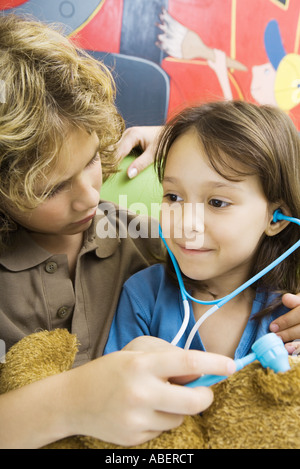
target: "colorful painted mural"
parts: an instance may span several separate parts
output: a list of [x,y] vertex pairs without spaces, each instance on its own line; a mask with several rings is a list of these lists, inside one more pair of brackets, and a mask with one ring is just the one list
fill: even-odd
[[290,114],[300,129],[300,0],[72,0],[68,1],[54,0],[0,0],[0,9],[5,14],[9,12],[26,13],[48,22],[59,22],[65,24],[67,33],[78,44],[93,53],[113,68],[118,88],[117,103],[128,125],[143,125],[160,124],[172,113],[184,106],[209,100],[237,98],[262,103],[276,104]]

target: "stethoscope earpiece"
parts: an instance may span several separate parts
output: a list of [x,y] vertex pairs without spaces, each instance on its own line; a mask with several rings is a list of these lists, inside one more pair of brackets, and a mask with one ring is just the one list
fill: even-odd
[[281,220],[285,219],[285,217],[282,212],[281,209],[278,209],[274,212],[273,217],[272,223],[276,223]]

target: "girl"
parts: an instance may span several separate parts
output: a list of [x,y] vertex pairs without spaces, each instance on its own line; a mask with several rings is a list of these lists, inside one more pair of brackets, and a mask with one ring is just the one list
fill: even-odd
[[[283,221],[273,223],[273,212],[279,208],[286,214],[300,218],[300,147],[298,133],[289,118],[279,109],[265,106],[261,107],[242,102],[218,102],[186,110],[167,125],[162,134],[156,157],[156,165],[164,193],[161,214],[162,230],[184,276],[186,285],[197,299],[209,301],[224,297],[269,264],[299,239],[299,226]],[[190,346],[194,349],[220,353],[230,357],[239,358],[248,354],[253,343],[259,336],[269,332],[270,323],[287,311],[281,304],[281,294],[299,291],[299,266],[300,254],[298,250],[256,284],[237,296],[204,322]],[[151,335],[172,342],[181,326],[184,313],[173,269],[168,258],[166,266],[156,265],[135,275],[125,284],[105,352],[121,349],[136,336]],[[178,345],[183,348],[196,321],[210,308],[195,303],[190,305],[193,310],[187,329]]]
[[114,105],[114,88],[110,73],[100,64],[78,49],[57,31],[36,22],[6,15],[0,19],[0,78],[2,85],[0,111],[0,340],[9,348],[24,336],[42,329],[66,328],[78,336],[80,347],[75,368],[69,372],[53,376],[15,391],[0,396],[0,448],[37,448],[65,437],[78,434],[89,435],[121,445],[136,445],[180,424],[186,414],[198,413],[212,403],[212,391],[205,389],[191,390],[169,384],[171,377],[186,381],[185,375],[198,376],[202,373],[229,374],[234,368],[232,361],[225,357],[178,351],[165,347],[158,352],[134,351],[134,343],[125,351],[105,357],[101,357],[122,285],[130,275],[149,265],[153,253],[160,253],[160,241],[148,239],[134,239],[124,235],[132,218],[110,204],[103,204],[110,214],[107,218],[108,231],[113,230],[113,237],[102,236],[96,229],[106,216],[102,205],[98,208],[103,173],[104,178],[116,170],[115,148],[123,129],[123,122]]

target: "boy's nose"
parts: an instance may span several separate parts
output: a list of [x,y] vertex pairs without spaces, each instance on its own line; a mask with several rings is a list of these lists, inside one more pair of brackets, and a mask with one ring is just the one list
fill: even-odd
[[79,212],[83,212],[95,207],[99,204],[100,197],[99,193],[98,188],[93,187],[93,185],[87,185],[82,184],[77,188],[75,196],[73,200],[72,205],[73,210]]

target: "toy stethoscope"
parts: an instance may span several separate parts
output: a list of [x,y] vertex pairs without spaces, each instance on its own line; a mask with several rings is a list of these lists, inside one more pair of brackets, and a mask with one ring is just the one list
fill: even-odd
[[[184,333],[188,325],[190,316],[190,308],[188,298],[197,303],[205,305],[212,305],[212,307],[198,320],[190,333],[184,348],[188,350],[197,331],[205,320],[232,299],[270,271],[283,261],[299,247],[300,247],[300,240],[298,241],[283,254],[268,266],[249,280],[228,295],[220,299],[211,301],[205,301],[199,300],[191,296],[187,291],[185,287],[180,269],[176,259],[174,255],[168,246],[164,237],[161,227],[159,229],[160,236],[166,247],[172,261],[178,281],[184,308],[184,319],[181,327],[176,336],[172,342],[173,345],[177,345]],[[286,220],[300,226],[300,219],[298,219],[283,215],[280,209],[274,212],[273,217],[273,222],[275,223],[281,220]]]
[[[184,348],[189,349],[196,333],[205,320],[232,299],[274,268],[300,247],[300,240],[293,245],[288,250],[260,272],[231,293],[221,299],[210,301],[205,301],[199,300],[191,296],[186,290],[178,263],[174,255],[168,246],[164,237],[161,227],[159,227],[160,236],[169,254],[176,272],[184,308],[184,319],[181,327],[171,344],[177,345],[188,326],[190,315],[190,308],[188,298],[197,303],[212,306],[196,323],[189,335]],[[268,367],[272,369],[276,372],[284,372],[290,369],[288,358],[288,353],[284,346],[282,340],[273,333],[269,333],[257,340],[252,347],[252,353],[240,359],[235,360],[236,366],[236,371],[240,370],[245,366],[251,363],[255,360],[259,360],[263,367]],[[193,388],[199,386],[210,386],[225,379],[225,376],[205,375],[198,379],[187,384],[185,386]],[[284,216],[280,209],[274,212],[273,217],[273,222],[275,223],[281,220],[286,220],[300,226],[300,220],[292,217]]]

